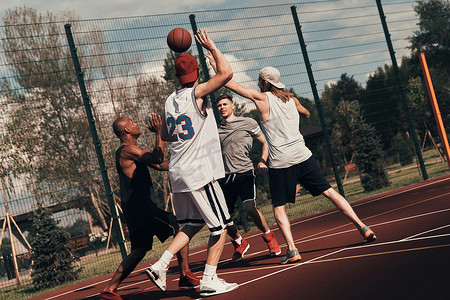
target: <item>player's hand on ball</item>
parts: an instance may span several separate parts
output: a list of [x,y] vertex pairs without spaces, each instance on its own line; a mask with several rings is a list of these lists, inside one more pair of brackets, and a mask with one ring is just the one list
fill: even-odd
[[161,121],[161,117],[155,113],[151,113],[150,115],[149,113],[149,125],[146,125],[147,129],[153,132],[160,132],[162,123]]

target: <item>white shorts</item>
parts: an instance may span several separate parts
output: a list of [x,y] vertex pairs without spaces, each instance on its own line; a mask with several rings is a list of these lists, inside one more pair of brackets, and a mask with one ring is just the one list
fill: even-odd
[[199,226],[207,225],[212,235],[220,235],[227,226],[233,225],[233,222],[230,217],[224,196],[219,184],[214,180],[198,190],[187,192],[173,193],[173,203],[178,223],[182,227],[186,225]]

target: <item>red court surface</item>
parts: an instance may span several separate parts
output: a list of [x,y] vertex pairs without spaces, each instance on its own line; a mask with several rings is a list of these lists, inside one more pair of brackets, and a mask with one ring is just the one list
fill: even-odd
[[[375,242],[365,244],[354,226],[338,211],[332,210],[292,221],[293,236],[302,256],[302,261],[296,264],[280,265],[281,257],[270,257],[260,232],[252,232],[244,235],[251,246],[243,261],[235,263],[230,262],[234,247],[227,241],[218,270],[218,276],[229,282],[235,282],[240,285],[237,290],[209,298],[216,299],[420,299],[450,299],[449,285],[450,281],[450,174],[351,203],[359,217],[374,230],[378,238]],[[201,299],[198,292],[178,292],[177,264],[173,260],[167,279],[167,292],[162,292],[152,284],[142,272],[148,264],[141,264],[120,286],[118,292],[124,299]],[[98,294],[112,275],[106,275],[86,282],[79,283],[32,299],[99,299]],[[205,248],[191,249],[190,257],[191,269],[201,278],[206,254]],[[274,232],[279,242],[283,241],[280,231],[274,226]],[[286,246],[282,245],[282,254],[286,253]]]

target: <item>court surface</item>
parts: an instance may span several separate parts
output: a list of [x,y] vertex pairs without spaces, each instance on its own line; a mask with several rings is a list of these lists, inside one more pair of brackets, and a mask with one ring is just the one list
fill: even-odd
[[[292,231],[297,246],[302,256],[301,263],[279,265],[281,257],[269,257],[267,248],[259,232],[252,232],[244,235],[251,246],[243,261],[234,263],[230,261],[234,248],[227,240],[217,274],[228,282],[235,282],[240,285],[238,289],[229,293],[209,297],[213,299],[416,299],[449,299],[450,267],[450,174],[351,203],[359,217],[374,230],[378,238],[375,242],[364,244],[359,233],[343,214],[334,209],[315,215],[292,221]],[[200,295],[196,291],[184,292],[177,291],[179,274],[175,274],[178,269],[176,262],[172,261],[167,279],[167,292],[162,292],[148,280],[143,271],[148,264],[141,264],[120,286],[118,292],[124,299],[200,299]],[[60,289],[32,299],[99,299],[98,295],[110,278],[111,274]],[[194,273],[201,277],[207,250],[203,247],[190,250],[190,265]],[[277,227],[272,228],[281,245],[283,239]],[[282,254],[286,253],[286,247],[282,244]]]

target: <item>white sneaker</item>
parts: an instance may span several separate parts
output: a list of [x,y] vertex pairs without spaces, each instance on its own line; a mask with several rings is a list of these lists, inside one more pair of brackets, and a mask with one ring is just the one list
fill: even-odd
[[163,291],[167,290],[166,289],[166,277],[167,269],[164,270],[162,269],[157,268],[157,266],[153,265],[148,268],[144,271],[149,278],[157,287]]
[[229,292],[238,288],[239,285],[236,283],[229,283],[225,282],[225,280],[218,278],[217,275],[213,275],[215,276],[210,280],[200,280],[200,295],[204,297],[206,296],[210,296],[224,293]]

